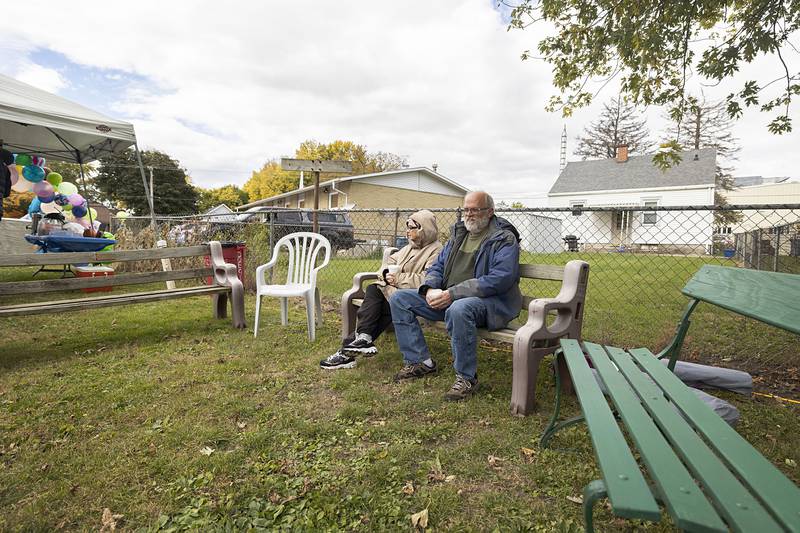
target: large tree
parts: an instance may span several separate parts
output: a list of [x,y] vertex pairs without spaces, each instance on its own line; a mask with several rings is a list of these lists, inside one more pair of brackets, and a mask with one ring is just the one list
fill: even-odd
[[[160,215],[179,215],[197,213],[198,192],[191,186],[186,172],[177,161],[165,153],[157,150],[140,152],[149,186],[149,176],[152,167],[153,180],[154,212]],[[150,210],[135,152],[131,150],[125,151],[100,159],[100,166],[92,181],[102,199],[113,204],[131,210],[137,215],[148,214]]]
[[583,135],[577,138],[578,144],[574,153],[584,159],[591,158],[615,158],[617,147],[622,144],[626,144],[630,154],[641,154],[646,153],[650,146],[649,133],[646,123],[634,106],[619,98],[614,98],[608,103],[604,104],[604,109],[598,120],[592,123],[584,129]]
[[198,211],[204,212],[220,204],[224,204],[232,208],[242,205],[248,202],[248,193],[234,185],[226,185],[218,188],[204,189],[197,186],[198,198]]
[[[618,77],[623,95],[629,97],[634,104],[670,105],[675,119],[687,111],[686,86],[692,73],[700,74],[701,80],[717,83],[733,77],[738,85],[727,99],[726,112],[735,119],[741,115],[743,106],[755,106],[772,115],[768,128],[773,133],[791,132],[792,125],[789,113],[792,98],[800,93],[797,71],[786,62],[797,46],[789,40],[800,26],[800,3],[796,0],[770,2],[718,0],[671,2],[659,0],[522,0],[512,11],[510,28],[525,28],[533,25],[551,33],[538,43],[539,56],[553,66],[553,84],[561,93],[552,97],[547,107],[569,116],[575,108],[590,104],[593,95],[588,80]],[[774,75],[757,80],[744,80],[738,75],[742,67],[762,56],[775,56]],[[525,51],[522,59],[533,58],[536,54]]]
[[270,160],[265,163],[260,170],[252,172],[251,178],[244,184],[243,189],[247,194],[249,199],[253,201],[260,199],[268,198],[297,188],[299,181],[299,173],[281,170],[280,161]]

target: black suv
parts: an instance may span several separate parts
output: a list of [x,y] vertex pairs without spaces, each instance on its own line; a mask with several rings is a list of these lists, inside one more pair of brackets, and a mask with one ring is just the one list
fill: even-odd
[[[272,221],[275,229],[275,236],[276,240],[292,232],[303,231],[311,232],[313,228],[313,212],[305,210],[294,210],[269,207],[254,207],[236,217],[238,222],[252,222],[260,220],[268,224]],[[358,241],[354,238],[353,225],[347,213],[331,212],[318,212],[319,232],[330,241],[333,250],[345,250],[353,248]]]

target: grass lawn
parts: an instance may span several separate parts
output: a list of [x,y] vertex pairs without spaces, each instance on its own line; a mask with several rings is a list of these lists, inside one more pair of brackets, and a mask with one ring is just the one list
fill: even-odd
[[[390,378],[402,364],[392,335],[379,339],[379,356],[360,360],[355,370],[320,371],[318,361],[336,349],[339,327],[337,302],[326,301],[325,323],[313,344],[306,339],[304,308],[290,305],[290,326],[281,328],[277,304],[268,302],[258,338],[232,328],[229,320],[212,320],[209,299],[193,298],[67,314],[2,319],[0,350],[0,531],[102,528],[104,508],[118,515],[117,528],[148,530],[287,529],[410,530],[412,514],[428,509],[430,527],[441,530],[494,530],[579,531],[582,507],[571,500],[598,474],[586,428],[579,425],[560,433],[548,451],[535,445],[552,408],[553,380],[548,371],[540,373],[540,410],[531,417],[510,417],[511,353],[503,348],[483,346],[478,357],[483,390],[468,402],[452,405],[441,398],[453,381],[447,338],[429,332],[429,343],[442,369],[439,374],[413,383],[393,384]],[[800,423],[797,406],[768,399],[715,393],[740,409],[739,432],[795,482],[800,482]],[[643,344],[652,347],[673,328],[684,302],[679,294],[652,311],[635,313],[612,304],[629,300],[599,289],[590,294],[586,338]],[[756,345],[775,362],[788,365],[791,348],[772,330],[775,356],[747,335],[765,338],[757,326],[710,310],[694,314],[699,333],[690,338],[690,349]],[[601,508],[595,522],[601,530],[671,530],[667,522],[656,525],[617,520]],[[647,266],[592,263],[592,274],[606,286]],[[339,295],[355,271],[373,268],[364,259],[345,276],[322,278],[326,295]],[[247,317],[252,325],[254,298],[247,299]],[[683,274],[661,274],[675,284]],[[570,398],[566,413],[578,411]]]

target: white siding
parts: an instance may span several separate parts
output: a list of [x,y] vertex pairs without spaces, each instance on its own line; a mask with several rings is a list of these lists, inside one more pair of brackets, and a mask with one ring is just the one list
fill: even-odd
[[522,250],[535,253],[558,253],[564,250],[564,244],[562,239],[561,220],[555,217],[543,216],[532,213],[522,212],[516,213],[504,212],[498,215],[512,223],[520,234],[520,243]]
[[378,176],[360,179],[359,182],[372,184],[380,186],[391,187],[424,192],[462,197],[463,193],[459,189],[419,171],[412,171],[407,173],[401,173],[385,176]]
[[[627,231],[615,232],[614,216],[613,212],[584,212],[579,216],[565,214],[562,227],[563,233],[577,235],[582,243],[595,244],[626,244],[701,245],[710,246],[713,232],[713,212],[672,211],[658,211],[655,225],[643,224],[644,216],[642,212],[634,212],[626,221]],[[657,201],[659,206],[690,206],[713,205],[713,187],[692,189],[621,191],[609,191],[560,196],[550,196],[548,200],[551,207],[570,207],[575,202],[582,202],[585,207],[619,207],[621,212],[626,207],[643,206],[646,201]]]

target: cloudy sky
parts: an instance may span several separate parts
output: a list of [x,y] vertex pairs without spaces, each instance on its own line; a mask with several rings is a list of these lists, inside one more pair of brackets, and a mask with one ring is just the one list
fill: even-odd
[[[578,134],[597,115],[603,101],[614,95],[611,87],[591,107],[566,120],[543,109],[552,92],[550,70],[544,63],[519,60],[522,50],[534,49],[540,35],[532,30],[507,32],[507,15],[490,0],[378,2],[232,2],[141,0],[133,4],[102,1],[48,2],[30,1],[7,4],[0,22],[0,52],[5,61],[3,73],[134,124],[141,147],[161,149],[180,161],[198,186],[241,185],[268,159],[291,155],[306,138],[326,142],[341,138],[366,145],[370,151],[389,151],[406,157],[411,166],[438,166],[439,172],[471,188],[482,188],[507,201],[521,200],[529,205],[539,205],[558,173],[561,130],[567,125],[569,160]],[[742,145],[736,175],[799,176],[798,132],[777,138],[765,130],[767,118],[750,111],[734,130]],[[657,134],[663,127],[659,109],[649,109],[650,129]],[[747,72],[758,76],[775,68],[774,62],[763,62]],[[723,87],[705,89],[712,96],[729,92]]]

